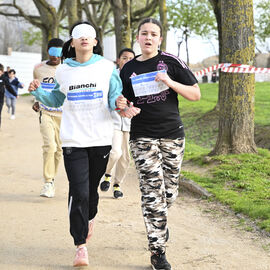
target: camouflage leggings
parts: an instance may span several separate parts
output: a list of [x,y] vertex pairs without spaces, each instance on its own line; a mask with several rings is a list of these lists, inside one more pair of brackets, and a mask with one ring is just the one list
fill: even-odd
[[142,211],[148,236],[149,246],[150,251],[154,252],[158,251],[165,252],[168,209],[176,198],[178,194],[178,188],[180,171],[184,153],[185,142],[185,138],[173,139],[165,139],[139,138],[130,142],[131,151],[139,175],[141,195],[142,193],[141,201]]

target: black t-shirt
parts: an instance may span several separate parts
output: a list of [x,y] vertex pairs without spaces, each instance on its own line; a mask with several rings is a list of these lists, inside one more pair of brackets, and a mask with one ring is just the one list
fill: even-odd
[[157,94],[135,97],[135,96],[131,81],[131,77],[141,74],[162,70],[166,70],[171,79],[185,85],[193,85],[197,83],[197,81],[194,75],[183,61],[175,56],[168,53],[159,51],[158,55],[145,61],[138,61],[136,57],[125,64],[120,73],[123,85],[123,95],[137,107],[141,109],[141,113],[132,118],[131,122],[130,139],[135,139],[140,137],[161,138],[167,138],[174,139],[184,137],[184,130],[178,108],[178,94],[173,90],[169,88]]

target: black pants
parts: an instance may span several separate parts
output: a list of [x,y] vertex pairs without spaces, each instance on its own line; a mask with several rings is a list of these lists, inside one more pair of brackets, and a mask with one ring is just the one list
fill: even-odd
[[4,101],[4,98],[0,98],[0,128],[1,126],[1,115]]
[[88,226],[89,220],[93,219],[97,214],[98,200],[99,200],[98,189],[99,183],[101,178],[105,172],[111,148],[111,146],[101,146],[97,147],[81,148],[67,147],[63,147],[63,151],[65,168],[69,182],[69,196],[68,200],[69,206],[70,232],[74,239],[74,244],[77,245],[84,244],[88,233]]

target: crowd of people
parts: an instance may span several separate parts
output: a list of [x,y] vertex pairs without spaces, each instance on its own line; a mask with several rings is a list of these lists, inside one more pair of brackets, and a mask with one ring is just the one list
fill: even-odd
[[[124,48],[119,52],[116,69],[114,63],[104,58],[96,30],[88,21],[77,22],[70,28],[70,39],[65,42],[57,38],[51,39],[48,44],[48,59],[36,65],[33,71],[33,80],[27,89],[36,99],[32,108],[37,114],[43,141],[43,185],[39,196],[50,198],[55,197],[55,180],[62,155],[69,185],[68,204],[70,231],[76,249],[73,267],[89,265],[87,243],[93,234],[95,218],[98,212],[99,190],[106,192],[113,186],[113,198],[118,199],[123,198],[124,194],[121,185],[126,175],[131,156],[135,163],[141,195],[141,208],[146,229],[151,268],[168,270],[172,268],[166,257],[166,243],[169,239],[169,229],[167,221],[168,210],[178,196],[178,184],[185,147],[185,138],[184,129],[179,110],[178,94],[191,101],[200,100],[200,90],[195,77],[188,67],[181,59],[159,49],[162,41],[162,26],[158,20],[151,18],[146,18],[139,23],[136,38],[141,50],[137,56],[131,48]],[[24,86],[15,76],[15,70],[11,68],[6,76],[0,64],[0,93],[6,92],[6,104],[13,120],[15,116],[15,106],[19,88]],[[0,113],[3,105],[3,99],[0,95]]]

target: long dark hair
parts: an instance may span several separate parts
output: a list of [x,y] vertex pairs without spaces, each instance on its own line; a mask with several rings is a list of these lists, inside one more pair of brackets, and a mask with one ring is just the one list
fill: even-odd
[[[67,58],[75,58],[76,56],[75,48],[71,47],[72,38],[71,38],[66,42],[64,44],[62,50],[62,60],[66,59]],[[102,49],[100,45],[100,43],[97,37],[95,39],[97,40],[97,44],[93,49],[93,53],[101,55],[103,55],[103,53]],[[95,28],[92,24],[87,21],[78,21],[80,22],[76,22],[71,28],[69,32],[70,36],[71,36],[73,29],[78,25],[82,24],[86,24],[90,25]]]

